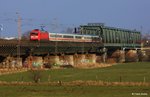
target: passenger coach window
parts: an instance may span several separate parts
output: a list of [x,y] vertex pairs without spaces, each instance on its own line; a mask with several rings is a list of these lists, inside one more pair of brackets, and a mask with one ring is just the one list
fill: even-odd
[[63,38],[73,38],[73,36],[68,36],[64,35]]
[[50,37],[56,37],[56,35],[50,35]]
[[85,39],[91,39],[91,37],[85,37]]
[[62,35],[55,35],[58,37],[62,37]]
[[80,36],[75,36],[75,38],[79,39],[83,38]]
[[51,33],[50,37],[62,37],[62,35],[52,35]]

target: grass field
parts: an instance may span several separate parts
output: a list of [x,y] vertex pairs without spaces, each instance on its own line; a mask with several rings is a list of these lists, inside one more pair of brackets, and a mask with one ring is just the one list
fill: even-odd
[[[150,97],[150,87],[142,86],[50,86],[42,85],[30,86],[24,85],[20,86],[12,85],[1,85],[0,88],[0,97]],[[150,62],[142,62],[138,63],[130,63],[118,64],[111,67],[104,68],[84,69],[74,69],[76,68],[68,69],[55,69],[43,71],[40,71],[41,76],[41,82],[55,81],[59,81],[68,82],[78,80],[88,81],[89,80],[94,80],[92,81],[98,80],[110,82],[120,82],[118,81],[127,82],[141,82],[145,81],[146,82],[150,82]],[[6,82],[17,81],[31,82],[33,81],[31,77],[32,75],[31,70],[27,72],[20,73],[5,75],[1,75],[0,77],[0,81],[8,81]]]
[[[70,86],[64,87],[66,86],[0,86],[0,97],[149,97],[150,95],[150,87],[126,87],[128,86],[122,87],[118,86],[112,87],[108,87],[90,86],[73,86],[75,87]],[[140,96],[139,94],[140,92]]]
[[[55,69],[44,71],[39,71],[41,76],[41,82],[56,81],[67,81],[84,80],[82,81],[91,80],[98,80],[110,82],[120,82],[118,81],[127,82],[141,82],[145,81],[146,82],[150,82],[150,64],[149,62],[145,62],[141,63],[142,62],[138,63],[127,63],[115,65],[111,67],[104,68],[86,69],[73,69],[75,68],[69,69]],[[5,81],[9,82],[14,81],[20,81],[29,82],[33,81],[31,77],[32,77],[32,75],[31,71],[26,72],[7,75],[1,75],[0,77],[0,81]]]

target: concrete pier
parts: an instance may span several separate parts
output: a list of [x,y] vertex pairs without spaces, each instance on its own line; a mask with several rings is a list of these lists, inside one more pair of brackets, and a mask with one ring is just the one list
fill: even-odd
[[102,62],[105,63],[107,62],[107,48],[104,47],[102,50],[103,51],[102,58]]
[[96,57],[96,63],[102,63],[102,56],[98,55]]
[[102,56],[102,62],[105,63],[107,62],[107,52],[104,52]]
[[150,61],[150,56],[148,56],[147,52],[143,50],[137,53],[139,53],[139,61]]
[[21,68],[22,66],[22,58],[18,58],[10,56],[8,56],[8,58],[7,56],[1,64],[2,65],[1,68]]
[[85,54],[75,54],[74,57],[74,62],[75,66],[78,65],[82,64],[86,62],[85,58]]
[[20,58],[9,56],[8,56],[2,60],[4,61],[0,63],[0,68],[19,68],[23,67],[32,68],[40,68],[48,66],[47,68],[51,68],[52,66],[59,67],[64,67],[60,65],[72,65],[74,67],[91,67],[97,65],[101,63],[106,63],[110,64],[115,63],[132,62],[136,62],[140,60],[141,61],[149,61],[150,55],[150,53],[148,56],[146,51],[128,50],[129,51],[122,49],[124,50],[117,49],[119,50],[110,49],[107,53],[107,49],[105,48],[103,48],[103,51],[97,55],[95,54],[87,54],[89,53],[83,54],[77,54],[67,55],[63,54],[58,56],[53,55],[41,56],[31,56],[31,55],[27,57],[27,56]]
[[60,65],[60,61],[59,56],[49,56],[49,63],[52,65]]
[[74,56],[72,55],[62,55],[60,56],[59,57],[60,61],[60,65],[72,65],[73,67],[74,63]]
[[137,50],[131,50],[127,51],[125,56],[126,62],[138,62],[139,60],[137,52]]
[[43,68],[43,58],[38,56],[28,56],[23,64],[24,67],[33,68]]
[[119,61],[121,63],[125,62],[125,51],[124,50],[120,50],[120,54]]
[[67,64],[65,65],[70,65],[74,66],[74,56],[72,55],[66,55],[65,54],[64,59]]
[[96,54],[86,54],[86,57],[85,57],[88,61],[89,59],[89,63],[96,63]]
[[112,53],[111,57],[114,58],[117,63],[121,63],[125,62],[125,51],[123,50],[116,50],[116,51]]
[[24,67],[31,68],[32,68],[32,66],[33,56],[29,55],[31,56],[28,56],[25,60],[24,65],[23,63]]
[[32,66],[38,68],[42,68],[43,66],[43,58],[41,57],[36,57],[38,56],[34,57],[33,56],[32,65]]
[[22,68],[23,64],[22,63],[22,58],[15,58],[16,64],[17,69],[18,68]]

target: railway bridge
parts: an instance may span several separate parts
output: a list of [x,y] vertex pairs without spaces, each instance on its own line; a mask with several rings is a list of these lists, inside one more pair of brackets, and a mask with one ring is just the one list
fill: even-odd
[[62,53],[66,54],[79,53],[86,53],[84,52],[93,53],[100,52],[101,48],[102,50],[103,44],[98,42],[96,43],[92,42],[88,43],[80,42],[72,42],[58,41],[60,42],[56,41],[50,41],[52,42],[47,41],[23,41],[23,40],[19,42],[18,40],[1,40],[0,43],[0,55],[2,56],[6,56],[10,55],[14,56],[21,55],[25,55],[29,54],[36,55],[55,54],[53,55],[60,54],[64,54]]
[[[140,32],[134,30],[130,30],[117,28],[109,27],[99,24],[87,24],[89,25],[84,25],[80,26],[80,32],[77,34],[86,35],[94,35],[99,36],[100,41],[98,42],[81,42],[61,41],[40,41],[20,40],[22,41],[14,40],[0,40],[0,59],[1,63],[0,66],[3,67],[10,67],[16,65],[17,63],[21,64],[21,66],[24,64],[28,64],[27,68],[33,66],[31,65],[48,64],[69,64],[74,66],[78,64],[87,63],[102,63],[108,62],[111,60],[117,62],[137,61],[142,60],[141,58],[145,57],[141,50],[141,46],[140,39],[141,41],[141,36]],[[139,57],[139,56],[143,56],[143,57]],[[12,64],[14,65],[9,65]]]
[[[136,45],[138,46],[132,44],[128,45],[124,44],[111,44],[98,42],[94,43],[84,42],[76,42],[50,41],[52,42],[44,41],[35,41],[23,40],[19,42],[18,40],[1,40],[0,43],[0,53],[1,67],[13,67],[15,66],[10,66],[10,64],[14,64],[13,61],[19,62],[21,65],[22,66],[25,61],[29,64],[31,60],[35,60],[39,62],[39,60],[42,60],[43,63],[44,59],[48,61],[44,63],[49,63],[56,64],[54,63],[60,64],[60,61],[63,60],[67,60],[67,64],[76,65],[74,64],[79,64],[85,61],[92,62],[96,63],[98,59],[100,63],[103,62],[103,63],[108,62],[108,59],[111,58],[116,61],[119,62],[131,61],[131,57],[137,58],[138,56],[137,52],[139,52],[139,45]],[[137,60],[132,58],[132,60],[137,61]],[[31,63],[30,65],[27,67],[31,67]],[[129,58],[125,57],[128,56]],[[75,61],[76,60],[76,62],[72,62]],[[19,61],[18,59],[19,57]]]

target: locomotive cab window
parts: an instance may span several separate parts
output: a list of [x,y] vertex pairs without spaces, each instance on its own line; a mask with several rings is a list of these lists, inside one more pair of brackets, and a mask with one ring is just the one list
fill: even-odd
[[39,34],[35,32],[31,32],[31,35],[37,35]]

